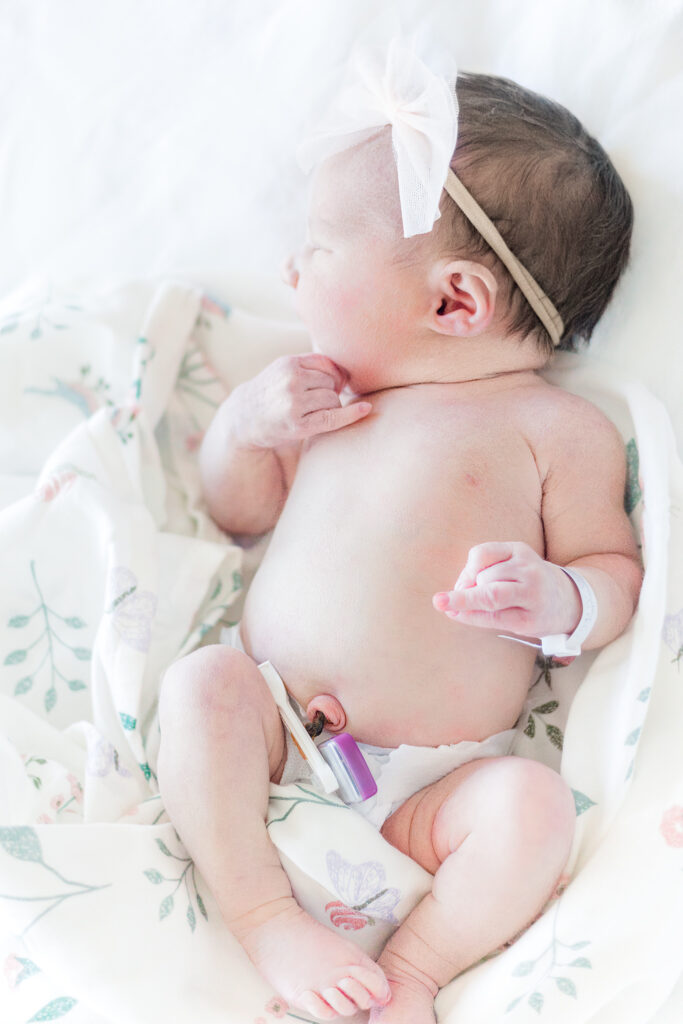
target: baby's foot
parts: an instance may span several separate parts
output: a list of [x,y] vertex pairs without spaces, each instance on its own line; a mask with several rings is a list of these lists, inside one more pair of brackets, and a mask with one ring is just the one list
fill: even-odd
[[230,923],[230,927],[259,971],[288,1004],[324,1020],[331,1020],[338,1016],[350,1017],[360,1010],[367,1010],[383,1004],[391,998],[391,992],[381,968],[349,940],[335,934],[309,916],[292,898],[283,899],[274,902],[269,908],[261,908]]
[[373,1008],[370,1014],[368,1024],[436,1024],[434,1001],[438,988],[427,976],[385,949],[379,958],[378,963],[383,969],[392,993],[391,1001],[384,1007]]

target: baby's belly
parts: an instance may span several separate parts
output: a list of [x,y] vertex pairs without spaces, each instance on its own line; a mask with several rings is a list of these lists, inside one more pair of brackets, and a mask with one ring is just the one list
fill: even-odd
[[270,660],[304,708],[314,696],[326,693],[337,697],[347,715],[346,729],[359,741],[386,746],[406,744],[430,745],[480,739],[513,726],[521,711],[532,676],[535,650],[497,636],[497,631],[460,625],[432,608],[433,593],[452,588],[473,544],[497,540],[523,540],[543,555],[538,472],[525,442],[506,424],[475,446],[478,423],[455,424],[441,432],[442,416],[434,421],[430,409],[413,409],[413,393],[374,399],[381,412],[375,420],[319,436],[303,453],[291,491],[262,564],[253,581],[243,611],[243,637],[246,651],[258,661]]
[[384,544],[356,544],[354,551],[344,551],[341,542],[332,543],[321,557],[305,530],[306,542],[296,544],[292,538],[275,538],[254,580],[245,605],[242,627],[246,651],[258,661],[271,660],[288,688],[304,708],[315,695],[330,694],[338,699],[347,715],[346,729],[358,740],[389,747],[403,743],[434,746],[466,739],[478,740],[513,726],[520,714],[533,673],[534,650],[498,636],[496,631],[459,625],[433,609],[431,598],[436,591],[451,587],[457,574],[444,568],[444,561],[427,567],[396,550],[392,559]]

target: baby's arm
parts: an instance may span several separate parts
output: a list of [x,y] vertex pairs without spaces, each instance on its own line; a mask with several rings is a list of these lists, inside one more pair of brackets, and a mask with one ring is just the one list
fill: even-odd
[[256,377],[238,386],[218,410],[201,445],[199,463],[203,489],[210,515],[225,532],[240,534],[262,534],[275,525],[285,501],[296,469],[302,441],[319,433],[338,429],[360,419],[370,411],[371,403],[359,402],[342,407],[338,396],[347,380],[345,373],[328,357],[315,353],[279,358]]
[[635,610],[643,575],[635,538],[623,506],[626,467],[623,441],[612,423],[590,404],[582,402],[572,408],[574,415],[550,425],[537,461],[545,466],[542,513],[545,538],[545,560],[523,542],[493,542],[474,546],[452,593],[435,595],[434,606],[462,624],[485,626],[534,637],[573,632],[581,616],[581,600],[575,584],[558,566],[576,568],[589,582],[597,597],[598,617],[582,648],[599,648],[623,632]]

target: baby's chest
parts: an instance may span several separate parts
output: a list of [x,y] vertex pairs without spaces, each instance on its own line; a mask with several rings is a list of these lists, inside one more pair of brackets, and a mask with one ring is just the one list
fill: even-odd
[[400,534],[404,540],[436,540],[445,534],[490,539],[525,539],[540,523],[541,487],[533,455],[523,436],[513,430],[502,431],[489,423],[474,424],[471,419],[443,424],[417,418],[414,422],[404,421],[361,425],[317,438],[304,454],[299,469],[301,487],[311,494],[320,493],[328,516],[342,528],[345,522],[376,533],[382,530]]

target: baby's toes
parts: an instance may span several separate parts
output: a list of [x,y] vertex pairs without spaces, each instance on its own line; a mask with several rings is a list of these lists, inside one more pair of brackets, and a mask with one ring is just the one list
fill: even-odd
[[322,990],[322,998],[341,1016],[348,1017],[354,1015],[359,1007],[355,1003],[355,1002],[341,991],[339,987],[332,987]]
[[356,1005],[360,1009],[367,1010],[372,1006],[373,1000],[369,993],[361,983],[355,979],[350,977],[345,977],[338,983],[337,988],[346,994]]
[[358,965],[353,965],[349,970],[349,976],[354,980],[358,981],[368,991],[373,1002],[384,1005],[391,1000],[392,993],[388,982],[381,968],[374,966],[372,970]]
[[335,1019],[338,1015],[337,1011],[333,1009],[317,994],[311,990],[306,990],[297,1000],[297,1005],[307,1012],[323,1021]]

